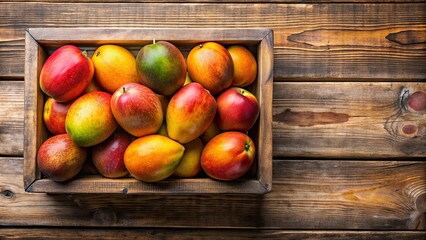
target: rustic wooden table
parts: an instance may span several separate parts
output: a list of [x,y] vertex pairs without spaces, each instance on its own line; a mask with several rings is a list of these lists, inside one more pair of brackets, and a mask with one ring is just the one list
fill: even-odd
[[[401,95],[426,90],[426,5],[424,1],[387,0],[383,3],[349,1],[329,0],[300,3],[294,0],[272,0],[247,3],[243,0],[207,2],[203,0],[121,0],[108,0],[102,3],[86,0],[77,0],[71,3],[61,0],[37,0],[32,2],[0,0],[0,238],[77,238],[89,239],[100,238],[223,239],[253,238],[262,239],[426,239],[426,164],[421,158],[426,156],[426,114],[406,112],[401,103]],[[247,195],[195,195],[173,196],[152,195],[144,196],[95,194],[54,195],[26,193],[23,188],[24,68],[24,30],[33,27],[187,27],[257,27],[272,28],[274,32],[273,159],[273,191],[265,196]]]

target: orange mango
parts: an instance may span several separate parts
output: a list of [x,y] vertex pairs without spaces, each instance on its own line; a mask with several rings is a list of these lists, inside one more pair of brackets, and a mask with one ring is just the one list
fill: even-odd
[[202,151],[204,146],[202,142],[199,138],[196,138],[196,139],[186,144],[184,144],[185,150],[180,164],[176,170],[173,175],[177,177],[186,178],[193,177],[197,175],[201,170],[201,166],[200,161]]
[[95,75],[96,79],[101,86],[103,88],[111,94],[115,92],[118,88],[127,83],[134,82],[141,82],[136,68],[136,59],[130,51],[123,47],[116,45],[103,45],[97,48],[92,57],[92,60],[95,67]]
[[158,182],[172,175],[180,163],[185,150],[184,146],[169,138],[158,134],[154,134],[138,138],[129,145],[124,154],[124,162],[127,169],[132,176],[141,181],[148,182]]
[[213,121],[216,113],[217,107],[216,101],[212,95],[198,83],[192,82],[178,90],[171,99],[167,108],[166,121],[168,136],[173,139],[183,144],[190,142],[201,135],[209,126]]

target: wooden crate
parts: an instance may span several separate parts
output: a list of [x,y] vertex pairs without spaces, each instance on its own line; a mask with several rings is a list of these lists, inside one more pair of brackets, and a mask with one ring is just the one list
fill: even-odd
[[[273,32],[269,29],[154,29],[130,28],[110,29],[88,28],[36,28],[26,30],[25,57],[25,106],[24,167],[23,172],[25,191],[30,192],[61,193],[87,193],[160,194],[184,194],[227,193],[264,194],[272,190],[272,116],[273,56]],[[190,49],[198,43],[213,41],[226,45],[231,44],[241,44],[246,46],[257,53],[258,69],[258,76],[251,89],[258,99],[260,107],[260,118],[249,134],[255,142],[256,148],[256,154],[255,163],[250,174],[236,181],[228,182],[218,181],[205,177],[182,179],[171,178],[155,183],[145,183],[132,178],[109,179],[98,175],[79,175],[71,180],[64,183],[58,183],[43,177],[37,167],[36,160],[37,152],[40,146],[49,136],[42,119],[42,114],[45,97],[39,86],[39,75],[44,62],[49,54],[59,47],[66,44],[73,44],[90,53],[102,44],[117,44],[127,48],[135,54],[143,45],[151,43],[153,39],[169,41],[178,47],[186,55]]]

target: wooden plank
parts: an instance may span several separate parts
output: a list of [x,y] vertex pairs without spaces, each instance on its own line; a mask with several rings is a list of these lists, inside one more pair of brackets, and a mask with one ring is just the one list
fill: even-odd
[[[72,2],[79,3],[91,3],[95,2],[116,3],[211,3],[211,0],[104,0],[100,1],[92,0],[74,0],[70,1],[64,0],[35,0],[34,2],[62,3],[68,3]],[[245,3],[249,2],[254,3],[313,3],[377,3],[377,0],[301,0],[303,1],[297,0],[243,0],[217,0],[213,2],[220,3]],[[423,3],[425,0],[380,0],[381,3]],[[24,2],[27,0],[1,0],[0,2]]]
[[274,85],[273,129],[274,157],[284,158],[289,157],[362,158],[426,157],[426,114],[422,112],[411,112],[406,110],[406,106],[400,102],[406,102],[406,97],[417,91],[426,92],[426,83],[391,83],[387,82],[377,83],[332,83],[328,82],[320,83],[310,82],[296,83],[278,83]]
[[24,186],[27,188],[35,179],[40,178],[41,174],[36,165],[35,158],[36,160],[37,152],[44,140],[47,139],[48,132],[43,123],[44,96],[39,86],[39,78],[42,66],[39,62],[44,62],[46,58],[46,54],[32,36],[27,31],[26,36],[26,49],[32,49],[26,52],[25,61],[25,75],[26,79],[25,84],[25,94],[24,98],[25,102],[24,109],[24,140],[23,144],[24,148],[24,159],[33,159],[34,161],[24,161]]
[[0,28],[0,63],[0,75],[4,78],[22,78],[24,71],[22,63],[24,58],[24,29],[32,27],[147,27],[158,28],[169,27],[173,28],[252,27],[273,28],[275,36],[274,63],[274,76],[276,81],[291,79],[295,81],[308,79],[319,80],[331,79],[336,80],[380,80],[385,79],[391,81],[422,80],[426,79],[426,49],[425,4],[392,4],[225,4],[220,6],[216,4],[133,3],[100,4],[94,3],[67,4],[59,3],[26,3],[13,2],[1,4],[0,14],[3,18]]
[[[425,157],[425,118],[424,114],[402,111],[399,105],[401,90],[404,86],[412,92],[421,90],[426,92],[425,83],[333,83],[329,82],[321,83],[306,83],[274,83],[273,110],[273,157],[278,158],[296,157],[363,158]],[[0,102],[8,104],[0,104],[0,137],[2,144],[0,144],[0,155],[14,155],[18,156],[23,154],[23,82],[15,81],[0,81]],[[308,116],[309,112],[318,112],[329,118],[328,122],[318,124],[314,122],[309,123],[302,118],[294,118],[294,116]],[[417,126],[417,133],[410,135],[403,134],[399,129],[404,127],[403,123],[412,123]],[[333,122],[329,116],[340,117],[340,122]]]
[[265,196],[217,194],[170,196],[152,195],[94,194],[65,194],[51,195],[24,192],[22,177],[22,158],[3,158],[0,162],[0,226],[51,226],[74,227],[159,227],[208,228],[251,228],[274,229],[397,229],[426,230],[425,212],[426,186],[426,161],[337,161],[303,160],[273,161],[273,191]]
[[426,238],[426,233],[419,231],[318,231],[259,230],[198,229],[169,229],[165,228],[123,229],[114,229],[96,228],[19,228],[7,227],[0,230],[0,235],[4,240],[11,239],[44,239],[44,240],[61,238],[62,239],[102,239],[106,240],[113,239],[117,239],[118,236],[123,239],[158,239],[169,240],[194,239],[217,240],[258,239],[281,240],[296,240],[301,239],[318,240],[322,239],[347,240],[359,239],[378,240],[398,240],[402,239],[407,240],[417,240]]
[[24,85],[22,81],[0,81],[0,151],[0,155],[9,155],[22,156],[23,152],[23,131],[24,123],[23,119],[24,107]]
[[243,178],[235,181],[226,182],[220,181],[216,181],[206,177],[181,179],[175,178],[170,178],[155,184],[141,182],[132,177],[127,178],[113,179],[105,178],[99,175],[87,175],[66,183],[58,183],[46,178],[44,179],[38,179],[34,182],[25,186],[28,192],[57,194],[72,193],[83,193],[138,194],[150,194],[165,195],[175,193],[180,195],[185,194],[239,194],[243,193],[248,194],[265,194],[269,192],[271,188],[271,183],[265,183],[253,178],[248,179]]

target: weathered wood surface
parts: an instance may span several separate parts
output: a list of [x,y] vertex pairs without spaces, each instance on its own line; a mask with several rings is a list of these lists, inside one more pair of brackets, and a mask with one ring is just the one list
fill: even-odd
[[393,83],[385,82],[375,83],[347,82],[343,83],[315,82],[277,83],[274,87],[273,125],[274,147],[274,156],[279,158],[294,157],[355,158],[365,158],[426,157],[426,113],[407,112],[404,97],[418,91],[426,92],[426,83]]
[[[426,83],[417,82],[371,83],[349,82],[341,83],[323,82],[274,83],[273,110],[273,158],[299,157],[304,158],[318,157],[329,158],[372,158],[425,157],[426,135],[426,118],[424,113],[411,113],[400,107],[401,91],[407,90],[411,93],[418,91],[426,91]],[[23,108],[24,100],[23,92],[24,84],[20,81],[0,81],[0,102],[8,104],[0,104],[0,142],[8,144],[0,144],[0,155],[6,155],[23,156]],[[405,134],[401,129],[407,125],[414,125],[418,129],[412,134]]]
[[69,229],[47,228],[8,228],[0,229],[0,235],[4,240],[13,239],[20,239],[33,240],[38,239],[42,240],[57,239],[77,239],[75,240],[85,239],[89,240],[94,239],[101,239],[105,240],[121,238],[122,239],[138,239],[142,240],[147,239],[175,240],[192,239],[215,240],[263,239],[274,240],[316,240],[320,239],[349,240],[359,239],[364,240],[420,240],[426,238],[426,233],[419,231],[394,231],[390,232],[386,231],[294,231],[272,230],[227,230],[205,229],[166,229],[160,228],[128,229],[110,229],[107,231],[101,228],[77,228]]
[[[303,1],[289,0],[246,1],[242,0],[218,0],[229,4],[206,3],[202,0],[107,0],[102,3],[90,0],[39,0],[31,1],[0,1],[0,239],[42,239],[55,238],[114,239],[118,238],[163,239],[251,239],[425,239],[426,219],[426,162],[417,157],[424,156],[424,116],[401,110],[398,100],[401,88],[423,89],[426,76],[426,3],[422,0],[409,1],[401,0],[370,1],[342,0]],[[23,191],[22,171],[24,60],[24,30],[33,27],[228,27],[259,27],[272,28],[275,35],[274,66],[273,141],[273,191],[265,196],[239,195],[138,196],[97,194],[69,195],[28,194]],[[406,121],[417,124],[417,130],[407,135],[399,130]],[[358,231],[335,231],[330,229],[345,229]],[[367,158],[360,161],[347,160],[356,158]],[[107,226],[136,228],[102,228]],[[359,231],[360,229],[393,231]],[[299,160],[281,160],[286,158],[299,158]],[[335,158],[335,160],[324,160],[318,158]],[[395,231],[408,229],[421,231]]]
[[23,148],[24,106],[24,82],[20,81],[0,81],[0,156],[4,155],[23,156]]
[[0,226],[48,226],[99,227],[104,226],[137,227],[234,228],[295,229],[399,229],[426,230],[425,218],[426,206],[426,162],[404,161],[326,161],[302,160],[273,161],[273,191],[265,196],[249,195],[202,195],[170,196],[152,195],[144,196],[115,194],[111,195],[99,194],[48,195],[24,192],[22,177],[22,158],[2,157],[0,164],[0,173]]
[[[213,0],[215,1],[209,0],[69,0],[71,1],[63,0],[35,0],[34,2],[42,2],[61,3],[65,3],[76,2],[83,3],[87,2],[91,3],[95,2],[104,3],[209,3],[213,2],[218,3],[248,3],[246,2],[255,3],[354,3],[377,3],[377,0],[301,0],[303,1],[297,0]],[[416,2],[422,3],[425,1],[419,0],[380,0],[381,3],[418,3]],[[0,2],[24,2],[27,0],[1,0]]]
[[79,3],[67,4],[61,3],[12,2],[1,3],[0,14],[2,18],[0,25],[0,76],[4,78],[22,78],[24,73],[23,63],[24,57],[24,29],[32,27],[176,27],[198,28],[219,27],[258,27],[273,28],[275,36],[275,59],[274,76],[276,81],[285,80],[305,81],[353,79],[357,81],[386,79],[387,81],[424,80],[426,76],[426,28],[424,24],[426,20],[426,3],[402,4],[253,4],[195,4],[151,3],[119,3],[115,4]]

